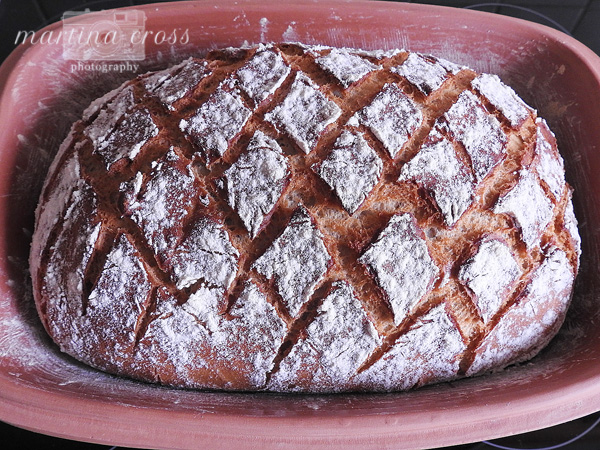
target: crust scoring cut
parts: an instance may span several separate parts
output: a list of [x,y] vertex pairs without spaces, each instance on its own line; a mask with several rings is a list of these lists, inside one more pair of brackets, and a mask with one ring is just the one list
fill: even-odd
[[434,283],[439,277],[440,271],[431,257],[422,231],[418,226],[414,218],[410,214],[404,213],[392,217],[377,239],[360,258],[359,262],[366,265],[375,276],[379,284],[385,292],[394,312],[394,321],[398,325],[416,304],[432,289]]
[[336,103],[329,99],[321,92],[313,81],[301,72],[297,72],[295,79],[285,99],[271,111],[265,115],[265,120],[272,123],[279,131],[287,133],[301,149],[305,153],[310,153],[314,148],[321,135],[329,125],[336,121],[342,113]]
[[289,165],[277,141],[267,136],[262,131],[257,131],[252,138],[245,153],[241,154],[237,161],[228,168],[225,173],[226,187],[228,195],[227,199],[229,204],[238,214],[253,238],[257,235],[267,215],[271,212],[282,193],[290,176]]
[[322,179],[333,189],[348,213],[353,214],[365,200],[379,179],[383,166],[381,159],[360,133],[344,130],[335,143],[333,149],[317,170]]
[[108,169],[114,164],[124,158],[132,160],[136,157],[145,143],[158,134],[158,129],[149,112],[145,110],[136,110],[133,114],[129,115],[115,128],[110,133],[94,150],[101,155]]
[[565,187],[566,182],[561,173],[564,173],[564,162],[556,147],[556,141],[554,135],[548,127],[546,123],[542,118],[536,121],[536,142],[535,149],[536,157],[535,165],[541,180],[547,184],[556,202],[561,197]]
[[464,162],[458,158],[453,144],[436,130],[433,130],[417,155],[403,167],[398,181],[414,181],[421,187],[432,193],[434,199],[444,218],[445,223],[449,226],[453,226],[456,222],[472,204],[475,199],[475,183],[474,176]]
[[126,217],[130,217],[142,231],[148,244],[152,247],[159,259],[173,249],[178,242],[184,219],[189,215],[194,204],[194,198],[198,196],[195,179],[188,164],[171,147],[164,157],[154,162],[151,172],[145,175],[140,172],[131,180],[122,184],[121,189],[123,196],[123,212]]
[[273,49],[266,48],[258,50],[254,56],[243,66],[235,72],[235,76],[239,82],[240,88],[254,101],[255,105],[259,105],[279,88],[291,70],[279,52]]
[[460,71],[460,67],[447,61],[427,55],[423,55],[416,53],[410,53],[406,60],[400,65],[389,70],[402,76],[419,89],[423,94],[428,95],[442,86],[443,83],[448,79],[451,74],[456,73]]
[[507,118],[513,127],[517,127],[523,124],[530,116],[531,112],[531,108],[515,93],[513,89],[503,83],[497,75],[487,74],[481,74],[472,81],[472,86],[478,90],[483,95]]
[[551,220],[553,211],[553,206],[550,200],[546,196],[535,175],[529,171],[522,170],[519,174],[519,180],[515,187],[506,194],[500,198],[494,208],[494,213],[505,213],[510,215],[515,218],[517,223],[521,230],[523,240],[529,248],[535,246],[544,230]]
[[534,271],[530,282],[517,301],[502,317],[499,322],[484,339],[475,352],[475,358],[468,373],[473,374],[488,371],[496,367],[528,359],[548,343],[564,320],[565,308],[550,308],[555,302],[548,302],[548,297],[563,305],[569,304],[574,278],[571,266],[563,250],[551,249],[543,263]]
[[97,115],[85,129],[84,133],[92,142],[95,147],[101,145],[108,137],[110,133],[120,119],[134,106],[135,100],[132,86],[126,86],[119,90],[113,91],[101,100],[105,100],[105,103],[93,104],[84,113],[84,117],[92,116],[97,113]]
[[300,206],[294,213],[287,226],[280,236],[275,239],[270,247],[254,263],[253,268],[266,277],[274,281],[277,291],[281,296],[291,316],[296,316],[303,304],[307,302],[315,290],[316,286],[326,273],[331,260],[323,241],[323,236],[319,229],[315,226],[311,217],[305,207]]
[[224,154],[230,143],[240,132],[251,114],[251,110],[245,105],[236,86],[231,88],[230,83],[224,82],[199,109],[195,114],[188,118],[180,120],[180,129],[190,136],[191,140],[198,148],[201,155],[209,162]]
[[507,137],[502,131],[499,121],[487,112],[479,99],[471,91],[463,91],[458,99],[442,117],[440,127],[449,133],[464,146],[471,159],[476,179],[479,183],[489,175],[493,168],[499,164],[506,154]]
[[150,94],[156,96],[169,110],[173,111],[175,102],[181,99],[196,88],[202,81],[212,73],[205,61],[200,62],[192,59],[188,59],[172,68],[157,72],[147,77],[144,81],[144,87]]
[[91,335],[86,338],[88,347],[86,351],[90,353],[90,361],[100,357],[105,359],[108,365],[119,366],[130,357],[134,350],[137,324],[144,310],[152,288],[149,278],[139,254],[126,234],[120,234],[108,254],[101,274],[96,284],[89,295],[87,306],[83,319],[86,323],[87,332]]
[[410,137],[423,122],[423,115],[419,106],[395,84],[386,84],[369,105],[356,113],[349,121],[349,125],[362,124],[369,128],[382,143],[392,158],[396,156]]
[[357,55],[351,53],[347,50],[333,48],[327,55],[316,58],[315,62],[324,69],[329,72],[346,88],[362,79],[374,70],[379,70],[380,67]]
[[444,305],[438,305],[422,317],[402,336],[395,343],[391,349],[384,356],[358,376],[361,383],[367,387],[373,384],[383,383],[386,390],[404,390],[429,383],[434,373],[436,380],[449,380],[455,378],[459,371],[460,354],[465,351],[466,346],[460,333],[446,311]]
[[227,288],[231,285],[237,272],[237,265],[239,254],[231,242],[228,233],[221,223],[209,217],[201,216],[190,225],[188,233],[168,255],[164,263],[165,267],[172,275],[178,289],[189,287],[199,281],[203,281],[209,284]]
[[546,122],[495,75],[479,74],[435,56],[401,50],[365,50],[298,44],[268,44],[250,48],[217,50],[157,72],[141,75],[93,102],[61,146],[43,187],[29,259],[35,300],[42,323],[61,350],[96,368],[141,380],[182,387],[253,391],[328,392],[401,390],[501,369],[534,356],[557,333],[570,303],[582,249],[577,220],[556,139]]
[[473,292],[476,305],[485,323],[489,322],[502,305],[502,301],[518,279],[522,273],[507,244],[500,239],[492,237],[486,237],[480,243],[476,254],[460,267],[459,278]]
[[301,379],[310,379],[310,383],[319,386],[321,391],[330,392],[342,391],[348,388],[347,383],[374,350],[382,343],[376,330],[347,282],[335,282],[320,306],[313,321],[307,326],[305,336],[299,340],[281,363],[278,370],[271,379],[269,386],[277,390],[304,391],[306,383]]

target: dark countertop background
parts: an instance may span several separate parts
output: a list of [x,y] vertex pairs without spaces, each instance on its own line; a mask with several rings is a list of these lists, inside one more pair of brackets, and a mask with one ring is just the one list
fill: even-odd
[[[466,1],[431,1],[423,0],[418,3],[471,8],[520,18],[544,24],[558,29],[571,35],[600,55],[600,0],[507,0],[498,2]],[[64,11],[77,11],[89,8],[93,11],[140,4],[161,2],[154,0],[108,0],[92,1],[70,0],[0,0],[0,64],[15,47],[15,40],[19,30],[37,30],[53,22],[60,20]],[[600,412],[577,420],[553,427],[525,434],[494,440],[491,444],[485,442],[446,447],[445,450],[491,450],[495,448],[492,444],[506,448],[551,450],[561,444],[572,440],[590,428],[600,417]],[[69,450],[115,450],[124,448],[78,442],[51,437],[31,432],[0,422],[0,449],[6,450],[52,449]],[[567,450],[600,450],[600,424],[577,440],[560,448]]]

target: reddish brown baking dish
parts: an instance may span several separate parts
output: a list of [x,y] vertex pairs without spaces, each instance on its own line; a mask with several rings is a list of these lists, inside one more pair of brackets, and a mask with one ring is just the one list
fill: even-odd
[[600,409],[600,379],[597,362],[600,358],[599,288],[596,273],[599,258],[598,219],[600,158],[596,151],[600,141],[600,59],[582,44],[552,29],[515,19],[471,11],[421,5],[371,2],[225,2],[186,2],[129,8],[145,15],[146,59],[129,63],[140,65],[139,71],[160,68],[214,48],[274,41],[298,41],[306,43],[377,49],[403,48],[439,56],[482,72],[496,73],[544,117],[556,134],[566,166],[568,182],[575,188],[574,202],[583,242],[583,257],[571,310],[559,335],[532,361],[494,374],[392,394],[312,395],[249,394],[177,390],[113,377],[81,365],[59,351],[45,334],[33,307],[27,263],[35,205],[49,163],[69,128],[89,102],[133,76],[132,72],[100,71],[64,58],[62,43],[55,40],[63,24],[59,22],[37,33],[33,43],[21,44],[0,69],[0,289],[0,420],[51,435],[114,445],[159,448],[271,448],[284,446],[326,448],[336,445],[345,448],[422,448],[458,444],[528,431],[580,417]]

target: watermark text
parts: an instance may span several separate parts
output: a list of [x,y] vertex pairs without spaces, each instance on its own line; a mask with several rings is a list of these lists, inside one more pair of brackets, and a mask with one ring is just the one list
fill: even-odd
[[139,65],[130,61],[143,61],[146,57],[146,45],[151,44],[158,47],[166,45],[184,45],[190,42],[189,29],[174,28],[170,30],[147,30],[145,25],[146,17],[143,11],[134,9],[100,11],[91,13],[89,9],[85,11],[68,11],[63,14],[62,27],[39,32],[28,30],[18,31],[14,42],[16,46],[21,44],[40,45],[62,45],[62,54],[64,59],[72,62],[71,71],[83,70],[88,71],[137,71]]
[[91,71],[104,73],[113,72],[123,73],[124,72],[137,72],[140,66],[136,63],[132,63],[128,61],[116,63],[98,62],[89,62],[79,61],[70,65],[70,71],[72,72]]

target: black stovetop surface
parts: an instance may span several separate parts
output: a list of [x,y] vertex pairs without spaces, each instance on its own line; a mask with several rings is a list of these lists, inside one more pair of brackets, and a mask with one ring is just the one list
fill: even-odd
[[[466,7],[520,18],[548,25],[570,34],[600,55],[600,0],[508,0],[499,2],[465,1],[431,1],[423,0],[418,3],[433,4],[456,7]],[[65,11],[78,11],[86,9],[97,10],[151,3],[153,0],[108,0],[92,1],[70,0],[0,0],[0,64],[15,47],[16,34],[22,30],[37,30],[50,23],[60,20]],[[492,450],[496,448],[538,449],[548,450],[558,448],[569,450],[600,450],[600,425],[594,426],[600,419],[600,412],[586,417],[553,427],[525,434],[495,440],[491,442],[480,442],[444,448],[448,450]],[[115,450],[124,448],[71,441],[34,433],[0,422],[0,440],[2,450],[56,449],[65,450]]]

